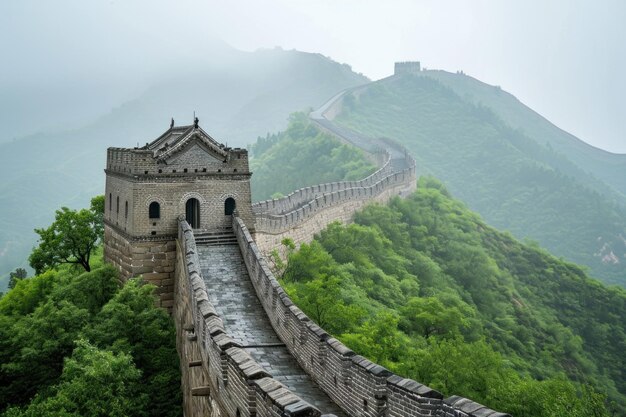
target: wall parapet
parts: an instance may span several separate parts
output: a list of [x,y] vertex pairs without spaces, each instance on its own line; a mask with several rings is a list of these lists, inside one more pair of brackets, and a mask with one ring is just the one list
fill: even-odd
[[[387,170],[373,179],[365,178],[362,183],[358,181],[345,183],[345,187],[338,187],[334,190],[326,192],[320,191],[315,191],[315,187],[309,187],[312,191],[309,191],[311,198],[298,207],[290,211],[279,214],[268,212],[256,213],[256,233],[279,234],[287,231],[306,221],[324,209],[342,204],[349,201],[360,200],[369,200],[392,188],[404,185],[410,187],[415,181],[415,165],[413,159],[407,153],[406,158],[407,168],[397,171]],[[332,185],[341,183],[329,183]],[[328,185],[324,183],[321,187]]]
[[377,151],[380,168],[362,180],[347,181],[339,181],[304,187],[294,191],[286,196],[276,199],[263,200],[253,204],[253,212],[258,216],[268,214],[281,215],[295,210],[307,203],[324,194],[330,193],[347,189],[370,186],[375,184],[387,176],[392,170],[391,163],[391,155],[384,149]]
[[[184,389],[185,404],[189,403],[192,397],[204,396],[210,399],[209,404],[218,405],[221,411],[218,415],[245,417],[277,417],[281,416],[304,417],[318,417],[322,414],[318,409],[287,389],[283,384],[277,381],[240,346],[225,330],[222,319],[210,301],[205,283],[202,277],[193,230],[184,219],[179,219],[178,242],[176,324],[185,333],[184,337],[198,348],[191,349],[198,353],[199,357],[189,358],[181,357],[181,367],[201,366],[206,376],[205,385]],[[202,415],[198,408],[189,407],[187,415]]]
[[471,417],[511,417],[507,414],[498,412],[464,398],[456,396],[445,399],[441,393],[413,380],[401,377],[357,354],[322,329],[295,305],[274,276],[242,220],[233,215],[233,229],[255,290],[275,331],[299,364],[339,407],[350,415],[377,417],[385,413],[388,417],[413,416]]

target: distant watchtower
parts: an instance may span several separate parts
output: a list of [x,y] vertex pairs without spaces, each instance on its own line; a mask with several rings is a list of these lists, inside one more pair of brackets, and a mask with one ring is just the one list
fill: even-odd
[[230,149],[219,143],[199,127],[197,119],[193,125],[177,127],[173,126],[154,141],[140,148],[109,148],[107,153],[106,177],[104,259],[116,266],[124,279],[140,275],[146,280],[160,287],[162,306],[169,307],[172,302],[170,298],[173,291],[173,275],[176,259],[176,242],[179,215],[185,216],[190,225],[197,231],[219,233],[227,233],[231,227],[232,215],[235,209],[250,230],[254,230],[254,217],[251,206],[250,177],[247,149]]
[[408,62],[396,62],[394,68],[394,75],[407,74],[415,74],[421,72],[421,66],[419,61],[410,61]]

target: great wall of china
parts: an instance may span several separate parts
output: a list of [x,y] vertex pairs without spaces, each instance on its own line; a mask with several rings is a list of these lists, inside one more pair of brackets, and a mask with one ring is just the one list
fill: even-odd
[[185,416],[269,417],[274,416],[318,416],[323,415],[376,417],[380,416],[503,417],[508,416],[456,395],[445,399],[442,394],[418,382],[403,378],[353,352],[314,323],[292,302],[272,273],[264,257],[287,236],[297,243],[307,242],[333,220],[349,222],[355,211],[372,202],[386,202],[393,196],[409,194],[415,187],[415,162],[401,146],[389,140],[368,138],[333,124],[331,119],[340,111],[342,92],[309,117],[317,126],[344,141],[360,147],[380,164],[378,171],[361,181],[338,182],[303,188],[281,199],[260,202],[253,205],[255,229],[251,232],[236,211],[232,217],[232,232],[212,235],[196,235],[183,216],[179,219],[174,279],[173,312],[177,327],[177,343],[181,363]]

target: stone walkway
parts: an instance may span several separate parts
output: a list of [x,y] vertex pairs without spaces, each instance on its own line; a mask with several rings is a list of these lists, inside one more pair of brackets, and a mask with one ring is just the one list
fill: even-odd
[[238,246],[234,245],[214,245],[210,246],[198,245],[200,265],[210,300],[223,320],[226,331],[249,352],[252,357],[276,379],[304,400],[319,408],[322,414],[334,414],[340,417],[347,416],[330,399],[298,364],[274,331],[257,296],[250,279]]

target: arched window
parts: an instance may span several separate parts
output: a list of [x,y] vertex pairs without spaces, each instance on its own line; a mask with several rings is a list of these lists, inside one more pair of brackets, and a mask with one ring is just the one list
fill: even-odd
[[231,197],[230,197],[225,200],[225,215],[232,215],[236,207],[236,201]]
[[128,201],[126,201],[125,204],[125,219],[129,218],[128,217]]
[[200,204],[198,200],[194,198],[190,198],[186,203],[186,220],[193,229],[198,229],[200,226]]
[[160,204],[157,202],[151,202],[149,206],[149,218],[152,219],[156,219],[160,218]]

